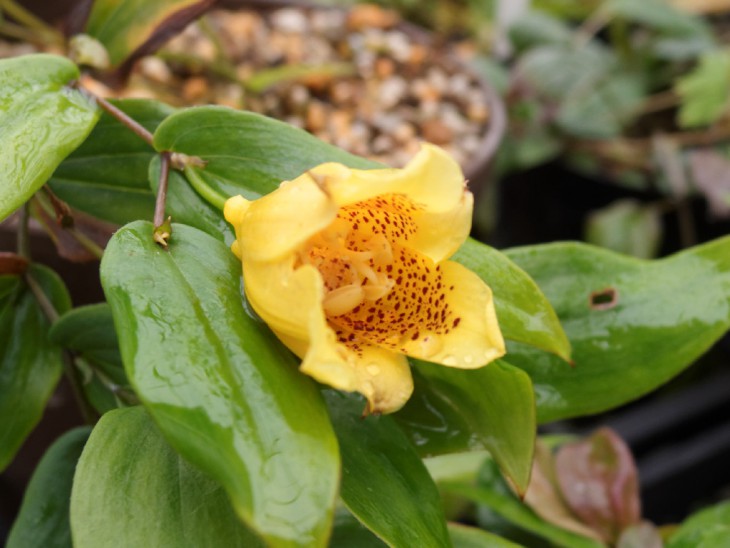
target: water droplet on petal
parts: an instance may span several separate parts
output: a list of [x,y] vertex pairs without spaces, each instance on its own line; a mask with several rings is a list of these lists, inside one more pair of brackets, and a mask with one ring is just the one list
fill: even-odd
[[429,335],[420,340],[421,355],[424,359],[428,359],[436,354],[442,349],[443,345],[440,337]]
[[472,356],[470,355],[465,355],[463,358],[464,363],[469,364],[470,364],[474,361]]
[[451,355],[445,355],[441,361],[442,364],[448,366],[456,366],[458,362],[455,356]]
[[369,364],[371,365],[366,366],[366,371],[372,376],[376,376],[380,374],[380,368],[378,365],[374,364]]

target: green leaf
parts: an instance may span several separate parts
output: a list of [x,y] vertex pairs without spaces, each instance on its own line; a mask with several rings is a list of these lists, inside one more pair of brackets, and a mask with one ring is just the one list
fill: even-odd
[[223,489],[208,477],[183,459],[168,445],[153,422],[142,407],[114,410],[103,416],[94,429],[79,460],[71,496],[71,525],[74,548],[106,548],[151,546],[160,547],[204,546],[234,548],[263,546],[262,542],[239,521]]
[[118,65],[154,36],[176,19],[192,20],[196,14],[201,14],[202,8],[212,3],[205,0],[157,0],[153,2],[146,0],[95,0],[84,32],[100,41],[106,48],[112,65]]
[[617,201],[602,209],[592,212],[587,220],[586,229],[586,239],[588,243],[640,258],[649,259],[655,257],[661,244],[662,228],[660,213],[656,207],[642,205],[638,200],[627,199]]
[[0,220],[6,217],[26,201],[46,182],[57,165],[83,141],[97,121],[98,108],[79,91],[65,86],[79,77],[78,68],[70,61],[62,57],[44,54],[39,54],[0,60],[0,150],[4,151],[0,157]]
[[532,279],[504,254],[482,243],[468,239],[452,258],[476,273],[492,288],[499,324],[506,339],[526,343],[557,355],[569,362],[571,350],[569,341],[550,303]]
[[[48,336],[49,322],[26,283],[21,283],[0,302],[0,423],[4,426],[0,430],[0,470],[4,469],[11,461],[22,443],[38,422],[61,374],[62,369],[60,349],[50,342]],[[31,265],[29,269],[30,274],[60,313],[65,312],[70,306],[70,299],[59,277],[51,270],[38,265]]]
[[166,119],[158,128],[154,137],[155,147],[160,151],[168,150],[198,157],[206,161],[208,165],[198,171],[207,184],[214,190],[226,198],[240,194],[250,199],[257,198],[277,188],[281,181],[294,178],[312,167],[325,162],[340,162],[354,168],[383,167],[376,163],[350,154],[317,139],[304,131],[279,121],[249,112],[238,111],[223,107],[205,106],[182,110]]
[[529,10],[513,23],[509,26],[509,37],[515,47],[519,50],[523,50],[543,44],[567,44],[573,39],[573,35],[569,26],[565,22],[541,12]]
[[4,307],[6,302],[6,298],[15,292],[18,288],[22,282],[20,277],[16,275],[9,275],[0,275],[0,306]]
[[72,309],[57,320],[51,329],[49,335],[52,342],[71,350],[77,355],[77,366],[87,373],[83,387],[88,398],[100,414],[120,406],[121,401],[131,399],[131,394],[119,351],[119,347],[110,307],[106,302]]
[[591,15],[600,5],[603,0],[535,0],[531,4],[531,8],[537,11],[541,11],[563,19],[584,19]]
[[730,535],[730,501],[726,501],[694,513],[683,522],[670,538],[666,548],[713,548],[725,546]]
[[329,544],[330,548],[385,548],[387,545],[365,527],[349,512],[343,508],[339,508],[335,515],[333,531]]
[[[585,87],[575,87],[564,99],[557,112],[556,122],[562,130],[573,136],[588,138],[608,138],[619,135],[628,124],[634,119],[636,110],[644,99],[645,93],[645,84],[643,75],[623,68],[617,68],[608,73],[602,74]],[[617,74],[616,71],[625,71]]]
[[117,336],[114,327],[111,309],[107,303],[100,303],[76,308],[69,311],[58,319],[54,324],[49,334],[50,340],[56,344],[61,345],[80,354],[86,359],[112,367],[118,367],[122,365],[121,358],[119,352]]
[[523,529],[548,540],[555,544],[564,548],[605,548],[604,544],[553,525],[543,520],[513,494],[500,475],[496,465],[493,461],[488,460],[483,467],[479,483],[475,486],[457,482],[441,484],[441,488],[447,493],[462,496],[478,504],[484,505],[503,518]]
[[[50,181],[52,190],[72,207],[101,219],[121,225],[139,219],[152,219],[155,200],[148,183],[148,170],[150,162],[156,153],[148,144],[108,113],[104,113],[86,141],[57,167]],[[159,102],[148,100],[128,99],[111,102],[151,132],[175,109]]]
[[484,448],[488,449],[503,471],[515,484],[522,493],[526,490],[530,475],[536,432],[534,392],[529,377],[523,372],[499,359],[483,368],[472,370],[460,370],[418,361],[414,368],[415,392],[404,408],[394,416],[422,454],[428,456]]
[[711,36],[711,31],[708,25],[704,23],[702,19],[685,11],[680,10],[674,7],[670,3],[663,0],[643,0],[639,2],[632,0],[608,0],[600,7],[609,15],[615,17],[621,17],[625,19],[654,29],[670,35],[695,36],[707,37]]
[[617,56],[610,50],[593,42],[579,49],[571,45],[553,44],[534,48],[522,57],[517,69],[527,83],[541,95],[557,104],[555,120],[559,128],[573,136],[587,138],[609,138],[619,134],[626,123],[632,119],[635,109],[643,99],[645,84],[643,74],[632,72],[621,66]]
[[341,449],[343,470],[341,492],[342,498],[349,510],[365,525],[390,546],[445,546],[449,544],[445,520],[438,491],[422,461],[409,441],[389,416],[370,416],[362,419],[363,401],[328,389],[325,394]]
[[472,527],[457,523],[448,523],[448,529],[454,548],[519,548],[521,546],[482,529]]
[[537,396],[538,423],[596,413],[624,404],[656,388],[690,365],[730,328],[730,238],[723,238],[657,261],[643,261],[579,243],[561,243],[519,248],[508,251],[508,256],[532,276],[553,305],[573,345],[574,367],[551,355],[520,344],[510,345],[508,355],[509,362],[525,370],[531,377]]
[[695,69],[676,81],[675,90],[682,100],[678,115],[679,127],[688,128],[706,126],[718,121],[727,110],[730,100],[730,49],[709,51],[701,57],[698,65]]
[[102,283],[113,313],[125,368],[135,391],[174,448],[224,486],[240,516],[273,546],[305,545],[322,546],[329,534],[339,472],[338,447],[322,400],[313,381],[298,372],[296,360],[263,325],[245,312],[240,291],[240,264],[224,244],[191,227],[175,225],[168,250],[163,250],[152,241],[152,224],[138,221],[120,229],[110,242],[101,265]]
[[71,536],[69,519],[70,497],[75,469],[79,458],[91,431],[91,427],[79,427],[67,432],[55,441],[46,452],[36,468],[25,492],[18,516],[10,532],[6,548],[27,548],[32,547],[55,548],[71,547]]

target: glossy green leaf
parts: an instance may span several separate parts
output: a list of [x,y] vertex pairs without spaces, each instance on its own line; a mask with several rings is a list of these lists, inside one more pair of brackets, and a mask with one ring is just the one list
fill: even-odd
[[240,290],[240,264],[225,245],[195,228],[173,224],[173,236],[167,251],[152,242],[152,224],[138,221],[120,229],[110,242],[101,265],[102,284],[112,309],[125,368],[134,389],[173,447],[224,486],[240,516],[273,546],[305,545],[322,546],[328,538],[339,473],[337,443],[323,402],[313,381],[297,371],[297,362],[265,326],[244,312]]
[[[26,283],[20,283],[13,292],[8,294],[0,303],[0,422],[3,426],[0,430],[0,470],[4,469],[10,462],[22,443],[38,422],[61,374],[62,369],[60,349],[50,342],[48,336],[49,322]],[[51,270],[38,265],[32,265],[28,270],[58,312],[65,312],[70,306],[70,299],[60,278]]]
[[[323,162],[338,161],[350,166],[362,168],[379,167],[379,164],[354,156],[321,141],[301,130],[276,120],[249,112],[243,112],[221,107],[196,107],[179,112],[162,123],[155,134],[155,144],[158,150],[168,150],[198,157],[207,162],[205,168],[196,170],[203,182],[223,199],[240,194],[250,199],[257,198],[277,188],[281,181],[293,178]],[[222,213],[203,199],[180,172],[171,172],[169,178],[168,198],[166,210],[176,221],[193,226],[229,243],[233,240],[232,230],[222,217]],[[149,184],[155,192],[158,186],[160,163],[156,158],[150,165]]]
[[169,446],[142,406],[112,411],[104,415],[94,429],[79,461],[71,495],[71,525],[74,548],[160,547],[205,546],[230,548],[263,546],[262,542],[243,526],[233,510],[224,489],[183,459]]
[[537,396],[538,423],[600,412],[620,405],[651,391],[677,374],[693,362],[730,328],[730,238],[722,238],[661,260],[643,261],[579,243],[561,243],[519,248],[507,252],[508,256],[533,277],[553,305],[573,346],[574,367],[551,355],[520,344],[509,345],[508,362],[525,370],[531,377]]
[[25,492],[19,513],[8,538],[6,548],[28,548],[32,547],[55,548],[66,548],[71,546],[71,536],[69,518],[70,498],[74,474],[78,460],[91,431],[91,427],[79,427],[66,433],[57,440],[53,444],[46,452],[36,468]]
[[454,548],[519,548],[521,546],[482,529],[472,527],[457,523],[448,523],[448,529]]
[[211,188],[226,198],[240,194],[250,199],[257,198],[277,188],[281,181],[294,178],[318,164],[331,161],[340,162],[354,168],[367,168],[380,167],[377,163],[352,155],[317,139],[304,131],[279,121],[249,112],[238,111],[223,107],[205,106],[182,110],[166,119],[158,128],[154,136],[156,148],[161,151],[168,150],[199,157],[207,162],[205,168],[199,170],[200,175]]
[[564,548],[605,548],[604,544],[553,525],[543,520],[521,501],[510,489],[502,478],[494,461],[488,460],[483,467],[478,486],[464,483],[442,483],[441,488],[447,493],[462,496],[478,504],[484,505],[503,518],[522,529],[544,538]]
[[730,536],[730,501],[725,501],[695,513],[683,522],[670,538],[666,548],[717,548],[725,546]]
[[483,368],[472,370],[459,370],[418,361],[414,368],[415,392],[404,408],[394,416],[423,456],[485,448],[489,450],[505,474],[513,481],[520,491],[524,492],[529,481],[536,431],[535,405],[534,394],[529,377],[523,372],[500,359]]
[[364,526],[349,512],[344,508],[339,508],[335,515],[334,525],[331,540],[330,538],[329,548],[384,548],[388,545],[381,540],[372,532]]
[[475,240],[468,239],[452,258],[479,275],[492,289],[499,323],[504,337],[509,340],[523,342],[555,354],[569,362],[571,352],[570,343],[550,303],[532,279],[504,254]]
[[[95,0],[84,31],[99,41],[106,47],[112,65],[118,65],[133,53],[171,20],[192,11],[213,3],[208,0],[125,0]],[[191,20],[193,16],[187,15],[186,18]]]
[[[121,224],[140,219],[152,219],[155,200],[148,183],[148,170],[150,162],[156,153],[148,144],[109,114],[104,113],[86,141],[57,167],[50,181],[50,186],[56,194],[74,208],[109,222]],[[113,101],[115,105],[148,130],[153,131],[174,109],[160,102],[148,100],[129,99]]]
[[326,397],[333,423],[340,445],[343,469],[341,491],[341,497],[350,511],[373,532],[390,546],[445,546],[449,544],[445,520],[438,491],[429,474],[412,445],[398,428],[390,416],[370,416],[362,419],[363,400],[328,389]]
[[100,303],[75,308],[66,313],[55,322],[50,332],[50,339],[55,343],[79,353],[84,357],[98,363],[114,367],[121,366],[122,362],[119,353],[117,336],[114,327],[111,309],[107,303]]
[[31,197],[48,179],[53,171],[86,137],[97,121],[98,110],[94,103],[77,90],[65,87],[79,76],[78,68],[70,61],[62,57],[44,54],[38,54],[0,60],[0,148],[3,152],[0,156],[0,220],[6,217]]
[[134,401],[122,363],[117,337],[110,307],[105,302],[76,308],[69,311],[56,321],[50,331],[50,338],[55,344],[74,351],[77,365],[85,375],[83,387],[90,402],[100,414],[119,406],[124,402]]

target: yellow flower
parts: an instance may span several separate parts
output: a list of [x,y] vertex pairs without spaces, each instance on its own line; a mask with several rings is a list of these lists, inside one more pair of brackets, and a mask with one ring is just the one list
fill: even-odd
[[242,260],[245,291],[250,304],[284,344],[302,358],[301,371],[336,389],[360,392],[368,399],[368,412],[386,413],[398,410],[412,394],[413,384],[406,356],[464,369],[478,368],[503,355],[505,348],[494,310],[491,290],[477,275],[455,262],[447,260],[467,238],[471,224],[473,202],[458,164],[437,146],[425,145],[404,169],[354,170],[334,162],[320,165],[253,202],[238,196],[227,200],[224,213],[237,234],[231,250]]

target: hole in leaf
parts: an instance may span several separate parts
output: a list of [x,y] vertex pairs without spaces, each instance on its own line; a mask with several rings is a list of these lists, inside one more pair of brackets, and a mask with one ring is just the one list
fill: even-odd
[[592,292],[590,295],[589,304],[590,308],[594,310],[606,310],[615,307],[618,303],[618,290],[612,287],[609,287],[604,289]]

